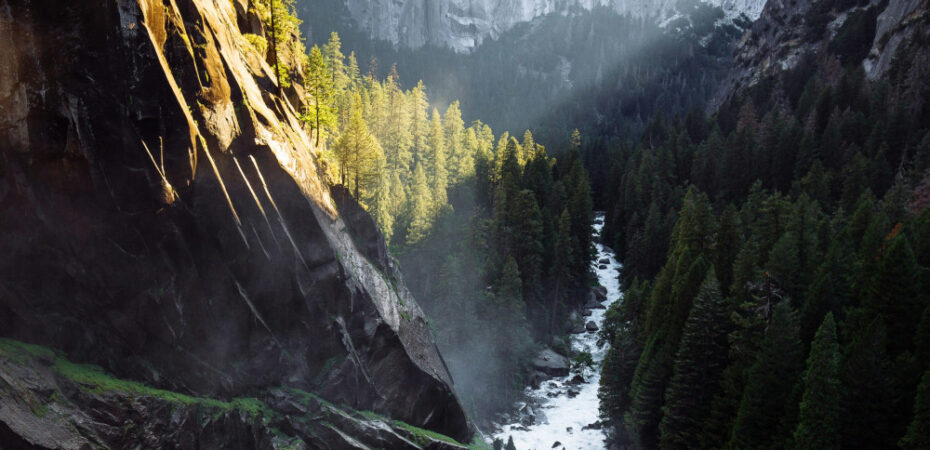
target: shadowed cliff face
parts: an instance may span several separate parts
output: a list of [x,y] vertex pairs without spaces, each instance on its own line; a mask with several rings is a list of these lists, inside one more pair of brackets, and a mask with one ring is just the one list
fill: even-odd
[[930,55],[924,43],[930,38],[930,17],[927,0],[888,0],[848,1],[774,0],[767,2],[761,16],[741,38],[734,55],[734,65],[727,78],[721,84],[708,110],[713,111],[725,101],[749,88],[789,70],[805,70],[804,66],[817,67],[830,82],[836,82],[844,67],[861,67],[867,79],[873,81],[886,78],[894,83],[899,91],[895,95],[911,100],[911,107],[918,111],[925,103],[927,85],[925,78],[930,69]]
[[276,96],[272,71],[239,33],[263,34],[259,20],[249,14],[246,0],[32,1],[0,0],[0,269],[0,335],[60,348],[73,360],[98,364],[116,375],[170,390],[211,397],[264,396],[270,389],[285,386],[317,393],[330,401],[360,410],[371,410],[460,439],[470,436],[470,427],[450,387],[451,379],[430,335],[424,315],[410,295],[371,220],[349,199],[337,208],[322,177],[316,152],[302,131],[291,100],[303,95],[299,84]]

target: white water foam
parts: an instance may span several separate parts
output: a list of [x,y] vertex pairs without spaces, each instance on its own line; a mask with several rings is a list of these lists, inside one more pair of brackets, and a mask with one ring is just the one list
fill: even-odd
[[[584,370],[585,383],[577,386],[570,385],[569,381],[574,375],[555,378],[543,382],[538,389],[527,388],[526,395],[540,405],[542,419],[529,427],[519,423],[499,424],[492,436],[507,441],[508,437],[512,437],[517,450],[548,450],[553,448],[570,450],[605,449],[605,434],[599,429],[582,429],[598,421],[598,399],[597,394],[600,378],[600,368],[609,346],[597,347],[597,333],[587,333],[570,336],[573,350],[590,352],[594,362],[593,368]],[[621,265],[617,261],[613,252],[602,244],[597,243],[597,256],[592,263],[599,282],[607,291],[607,300],[601,303],[606,307],[620,300],[621,295],[618,274]],[[595,308],[585,321],[593,321],[602,328],[606,310]],[[594,234],[599,235],[603,227],[603,214],[597,214]],[[600,269],[598,261],[606,257],[609,261],[604,269]],[[568,395],[568,388],[575,388],[579,393],[572,398]],[[556,442],[562,444],[554,446]]]

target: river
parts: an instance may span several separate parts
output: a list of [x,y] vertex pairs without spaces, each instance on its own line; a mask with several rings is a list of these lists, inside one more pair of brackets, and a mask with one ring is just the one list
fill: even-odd
[[[506,442],[508,437],[512,437],[517,450],[548,450],[553,448],[571,450],[605,448],[605,434],[598,428],[584,428],[598,421],[598,392],[601,365],[609,346],[597,347],[597,333],[587,333],[571,335],[571,345],[574,351],[590,351],[594,363],[593,367],[584,371],[584,383],[572,386],[569,382],[574,375],[549,379],[541,383],[538,389],[527,387],[526,396],[528,401],[517,406],[525,408],[527,404],[543,413],[536,412],[537,422],[528,426],[520,423],[498,424],[493,434],[493,438],[499,438]],[[601,303],[606,307],[619,300],[621,295],[618,277],[620,266],[611,250],[598,242],[596,259],[592,262],[599,283],[607,289],[607,300]],[[591,315],[585,321],[594,321],[600,328],[603,324],[606,309],[593,309]],[[603,227],[604,214],[597,214],[594,234],[599,235]],[[598,261],[605,258],[610,260],[602,270]],[[578,394],[570,397],[570,389]]]

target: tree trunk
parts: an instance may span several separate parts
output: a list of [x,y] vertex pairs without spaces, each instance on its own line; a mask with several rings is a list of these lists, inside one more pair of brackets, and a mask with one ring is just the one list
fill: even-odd
[[280,95],[281,91],[281,84],[277,48],[277,29],[276,29],[274,0],[269,0],[269,7],[271,18],[271,32],[272,52],[272,56],[274,59],[274,68],[278,94]]
[[316,139],[316,147],[319,147],[320,137],[320,107],[319,103],[320,99],[319,92],[317,98],[315,99],[316,103],[316,134],[317,132]]

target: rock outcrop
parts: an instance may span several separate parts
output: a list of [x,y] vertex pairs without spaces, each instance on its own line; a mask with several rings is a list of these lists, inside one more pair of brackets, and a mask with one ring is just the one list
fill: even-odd
[[[839,2],[803,0],[772,0],[767,2],[761,16],[744,34],[737,46],[733,67],[707,109],[712,112],[725,101],[766,79],[771,79],[785,71],[792,70],[803,64],[820,69],[829,82],[835,81],[844,66],[861,65],[867,78],[871,80],[889,78],[903,86],[901,94],[922,104],[926,88],[925,77],[930,71],[930,48],[923,44],[930,36],[930,17],[927,0],[871,0],[863,2]],[[891,70],[895,63],[898,69]]]
[[[333,200],[318,153],[302,130],[294,102],[304,95],[298,83],[279,91],[271,68],[242,35],[265,33],[245,0],[156,0],[59,2],[0,0],[0,255],[0,334],[62,350],[71,360],[97,364],[116,376],[159,388],[206,398],[263,397],[276,388],[298,389],[352,409],[367,410],[467,441],[472,430],[451,387],[452,381],[429,332],[425,316],[411,296],[372,221],[349,197]],[[112,415],[136,414],[115,406]],[[73,404],[76,412],[85,407],[80,398]]]
[[540,352],[532,362],[532,366],[535,370],[546,374],[550,376],[565,376],[569,374],[570,368],[570,361],[565,357],[557,353],[550,348],[546,348]]

